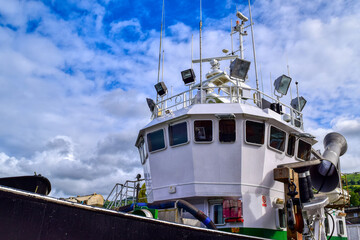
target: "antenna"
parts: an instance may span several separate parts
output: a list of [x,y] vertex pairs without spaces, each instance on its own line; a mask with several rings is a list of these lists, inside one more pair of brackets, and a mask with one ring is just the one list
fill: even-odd
[[193,35],[192,33],[191,42],[191,70],[193,67]]
[[232,23],[232,19],[230,19],[231,25],[231,35],[230,33],[231,37],[231,54],[234,55],[233,44],[233,30]]
[[163,82],[164,70],[164,49],[162,52],[162,80]]
[[255,50],[254,33],[253,28],[253,24],[251,12],[250,0],[248,0],[249,8],[250,24],[251,26],[252,40],[253,49],[254,61],[255,74],[256,80],[256,89],[259,90],[259,85],[257,73],[256,55]]
[[[160,38],[159,55],[158,70],[158,74],[157,83],[159,83],[160,79],[160,70],[161,58],[162,42],[162,32],[163,28],[164,14],[164,0],[163,0],[162,13],[161,25]],[[157,93],[156,102],[157,104],[159,99],[158,100],[159,95]]]
[[[286,53],[287,67],[288,76],[291,77],[290,74],[289,66],[288,61],[288,57]],[[291,83],[289,87],[290,89],[289,88],[290,92],[290,99],[292,99],[292,94],[291,87]]]
[[201,0],[200,1],[200,17],[199,32],[199,36],[200,58],[200,103],[203,103],[203,94],[202,77],[202,34],[201,36],[202,30],[202,8]]

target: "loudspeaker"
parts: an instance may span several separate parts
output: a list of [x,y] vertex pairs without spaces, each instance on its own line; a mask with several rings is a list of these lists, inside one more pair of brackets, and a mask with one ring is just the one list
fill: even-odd
[[314,188],[322,192],[329,192],[333,190],[338,186],[340,179],[339,173],[337,168],[339,159],[339,157],[343,155],[347,150],[347,143],[345,138],[341,134],[333,132],[326,135],[323,142],[325,150],[323,154],[323,159],[320,164],[315,166],[311,167],[310,172],[311,180]]

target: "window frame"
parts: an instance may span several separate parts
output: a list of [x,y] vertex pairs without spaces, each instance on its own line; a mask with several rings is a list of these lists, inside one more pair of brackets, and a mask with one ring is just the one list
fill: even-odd
[[[295,158],[300,161],[307,161],[311,159],[311,150],[312,146],[311,143],[308,142],[301,139],[297,139],[296,142],[297,142],[296,147]],[[308,160],[303,159],[298,157],[299,150],[299,146],[300,142],[301,141],[310,145],[310,156]]]
[[345,229],[346,227],[343,220],[341,219],[337,221],[337,230],[338,230],[337,232],[339,236],[344,236],[345,234]]
[[[245,120],[244,123],[244,142],[247,144],[257,146],[263,146],[265,144],[266,140],[265,137],[266,139],[266,126],[265,122],[257,120]],[[247,130],[246,123],[249,121],[263,124],[264,126],[264,140],[262,144],[255,143],[249,142],[246,140],[246,136]]]
[[[208,201],[209,205],[209,214],[211,218],[215,220],[215,210],[215,205],[220,205],[222,209],[223,207],[223,199],[211,199]],[[218,226],[225,226],[226,224],[225,219],[222,214],[223,222],[224,223],[215,223],[215,221],[214,222],[215,225]]]
[[[189,133],[190,125],[188,121],[178,121],[180,122],[176,122],[170,123],[168,125],[168,132],[169,146],[172,147],[176,147],[185,145],[189,143],[190,141],[190,135]],[[183,143],[175,144],[177,145],[173,145],[169,144],[171,143],[170,136],[171,138],[170,133],[170,127],[178,124],[182,124],[180,123],[186,123],[186,127],[187,141]]]
[[[147,159],[148,159],[148,150],[146,142],[144,137],[142,136],[141,135],[139,143],[137,147],[139,152],[140,157],[140,161],[143,166],[145,164]],[[141,143],[143,146],[141,148],[143,150],[144,156],[143,154],[144,160],[142,157],[141,151],[140,149]]]
[[[237,135],[236,124],[236,120],[234,119],[219,119],[218,122],[218,135],[219,143],[224,144],[232,144],[236,142]],[[227,142],[223,141],[220,140],[220,121],[224,121],[225,120],[229,120],[234,122],[234,133],[235,137],[234,141]]]
[[[291,157],[291,158],[295,156],[296,156],[297,148],[296,150],[297,146],[297,137],[294,135],[290,133],[289,132],[287,139],[286,146],[286,150],[285,152],[286,156]],[[289,143],[291,135],[292,137],[293,135],[295,139],[294,144],[294,148],[293,155],[289,155],[288,152]]]
[[[268,141],[267,141],[269,149],[270,149],[277,152],[282,153],[284,153],[287,149],[286,142],[287,144],[288,135],[286,131],[285,131],[280,128],[273,125],[269,125],[268,132]],[[271,135],[271,129],[272,127],[284,133],[285,133],[284,146],[284,150],[282,151],[279,149],[275,148],[270,145]]]
[[[198,144],[209,144],[214,142],[214,121],[211,119],[194,119],[192,122],[192,127],[193,141]],[[211,121],[212,127],[212,140],[210,141],[196,141],[195,130],[195,122],[197,121]]]
[[[147,133],[146,135],[146,139],[149,153],[151,154],[154,153],[165,150],[167,148],[166,133],[166,129],[164,128],[161,128],[157,129],[153,131]],[[149,146],[148,139],[148,135],[155,132],[160,131],[158,130],[163,130],[164,147],[164,148],[159,149],[152,151],[150,151]]]

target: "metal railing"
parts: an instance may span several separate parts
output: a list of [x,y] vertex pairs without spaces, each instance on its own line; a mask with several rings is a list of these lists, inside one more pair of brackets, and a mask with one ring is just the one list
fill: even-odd
[[[157,108],[154,112],[152,118],[156,118],[167,114],[171,114],[175,111],[188,107],[195,104],[212,103],[232,103],[249,104],[263,109],[270,107],[264,105],[264,102],[268,104],[279,104],[282,108],[282,110],[278,112],[282,115],[283,120],[296,127],[303,129],[303,113],[280,101],[279,98],[275,98],[266,94],[257,89],[251,88],[240,81],[229,77],[223,72],[212,77],[203,82],[203,99],[200,99],[200,89],[199,85],[194,85],[187,90],[180,93],[161,100],[157,103]],[[212,81],[215,81],[220,77],[229,79],[228,83],[220,86],[210,85]]]
[[128,180],[124,184],[116,183],[115,185],[106,199],[104,207],[108,209],[115,209],[119,207],[128,205],[134,203],[140,202],[144,200],[145,199],[139,199],[139,192],[141,187],[144,182],[144,179],[141,179],[132,181]]

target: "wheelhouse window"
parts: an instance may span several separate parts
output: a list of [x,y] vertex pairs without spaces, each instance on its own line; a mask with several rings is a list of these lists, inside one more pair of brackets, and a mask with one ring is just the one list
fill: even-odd
[[149,152],[153,152],[157,150],[163,149],[165,148],[164,131],[165,130],[161,129],[147,134],[147,140]]
[[287,148],[287,155],[292,156],[290,157],[294,156],[295,150],[296,137],[294,135],[290,134],[289,137]]
[[194,131],[195,141],[198,142],[211,142],[213,137],[212,128],[212,121],[210,120],[198,120],[194,121]]
[[233,119],[223,119],[219,121],[219,141],[222,142],[235,142],[236,138],[235,120]]
[[285,209],[280,208],[278,209],[277,210],[277,216],[275,216],[279,219],[277,219],[277,223],[276,223],[278,228],[286,228],[286,224]]
[[299,140],[298,146],[298,150],[297,157],[303,160],[307,160],[306,161],[310,160],[311,150],[311,144],[308,143],[301,140]]
[[265,126],[265,124],[263,123],[250,121],[246,121],[246,142],[249,143],[260,144],[264,144]]
[[140,156],[141,163],[144,164],[147,158],[147,154],[145,146],[145,142],[143,138],[141,138],[138,146],[138,149]]
[[339,235],[344,235],[345,231],[344,230],[344,222],[341,220],[339,220],[338,223],[338,231]]
[[181,144],[187,143],[188,141],[187,122],[183,122],[177,124],[171,125],[168,127],[169,133],[169,138],[170,146],[175,146]]
[[221,204],[215,204],[214,206],[213,204],[214,220],[214,224],[223,224],[225,223],[225,219],[223,217],[223,205]]
[[271,126],[270,131],[269,146],[272,148],[283,152],[285,150],[285,146],[286,134],[285,132],[275,127]]

